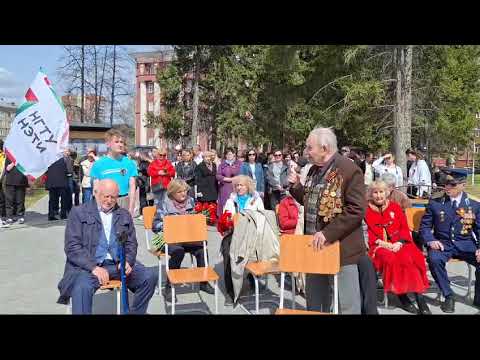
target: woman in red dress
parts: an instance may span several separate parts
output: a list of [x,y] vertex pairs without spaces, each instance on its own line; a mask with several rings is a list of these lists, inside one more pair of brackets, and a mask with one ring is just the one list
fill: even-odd
[[[426,263],[422,253],[413,242],[406,218],[399,204],[388,200],[389,191],[387,185],[382,181],[376,181],[370,185],[368,192],[369,201],[365,218],[368,229],[369,245],[369,254],[377,271],[382,274],[384,288],[386,292],[391,292],[397,294],[405,310],[412,313],[425,314],[431,313],[422,295],[429,286],[429,282],[426,273]],[[406,294],[414,292],[418,307],[418,311]]]

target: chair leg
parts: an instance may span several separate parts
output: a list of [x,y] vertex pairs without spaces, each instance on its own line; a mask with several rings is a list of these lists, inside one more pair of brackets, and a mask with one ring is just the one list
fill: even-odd
[[171,297],[172,311],[172,315],[176,314],[175,313],[175,287],[172,283],[171,285],[171,293],[172,299]]
[[72,301],[70,298],[70,300],[66,307],[66,315],[71,315],[73,311],[72,310]]
[[280,299],[279,308],[282,309],[283,309],[284,303],[284,289],[285,273],[283,272],[281,272],[281,278],[280,283],[281,281],[280,288]]
[[117,315],[120,315],[121,313],[121,296],[120,292],[118,288],[115,289],[116,301],[116,311]]
[[465,301],[469,300],[470,299],[471,289],[472,275],[472,271],[471,267],[469,263],[466,263],[466,264],[468,271],[468,279],[467,292],[465,296]]
[[252,274],[252,275],[254,279],[255,287],[255,299],[256,313],[258,316],[259,312],[259,284],[258,277]]
[[218,282],[217,280],[215,281],[214,282],[215,298],[215,314],[218,314]]
[[296,296],[295,281],[294,273],[291,273],[291,277],[292,289],[291,288],[292,296],[292,309],[295,309],[296,307],[296,303],[295,298]]
[[339,303],[338,284],[338,274],[335,274],[334,277],[334,314],[339,314]]
[[385,299],[384,301],[385,305],[385,309],[389,308],[388,307],[388,292],[385,291],[384,294],[384,299]]

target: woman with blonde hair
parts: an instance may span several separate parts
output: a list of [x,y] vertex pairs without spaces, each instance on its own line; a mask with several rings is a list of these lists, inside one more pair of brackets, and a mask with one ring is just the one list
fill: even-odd
[[[190,188],[188,184],[182,179],[177,178],[170,181],[166,191],[166,196],[163,207],[158,207],[153,223],[152,232],[157,233],[163,231],[163,220],[165,216],[194,214],[194,199],[188,195]],[[180,269],[184,256],[186,252],[195,255],[197,267],[205,267],[203,249],[202,243],[183,243],[175,245],[169,245],[169,256],[170,254],[169,265],[169,269]],[[200,289],[210,294],[214,294],[214,290],[208,282],[200,283]],[[165,299],[171,298],[171,287],[167,280],[164,292]]]
[[[402,308],[408,312],[422,314],[431,314],[422,294],[429,288],[429,282],[426,273],[426,266],[424,256],[414,243],[408,226],[406,217],[400,205],[388,199],[389,193],[388,185],[382,181],[375,181],[368,187],[368,206],[366,211],[365,220],[368,230],[369,255],[372,259],[375,269],[382,274],[384,291],[393,293],[397,295],[402,304]],[[418,307],[418,311],[406,294],[414,292]]]
[[262,200],[258,192],[256,191],[255,186],[253,179],[246,175],[236,175],[232,180],[233,188],[234,190],[231,194],[225,205],[223,213],[230,212],[232,216],[239,212],[243,212],[245,210],[264,210],[264,205]]

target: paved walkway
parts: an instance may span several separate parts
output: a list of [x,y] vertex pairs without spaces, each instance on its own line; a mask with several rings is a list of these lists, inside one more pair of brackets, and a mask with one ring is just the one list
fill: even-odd
[[[7,229],[0,229],[0,259],[0,314],[65,314],[66,307],[55,303],[58,297],[57,283],[62,276],[65,259],[63,247],[65,226],[65,221],[47,222],[48,197],[44,197],[26,212],[26,224],[13,226]],[[198,291],[198,287],[194,290],[188,285],[177,290],[178,301],[176,307],[177,313],[199,314],[199,310],[209,313],[214,313],[214,296]],[[210,260],[218,274],[223,278],[222,261],[219,252],[221,238],[212,226],[209,230],[208,252]],[[111,314],[115,313],[114,297],[112,292],[98,292],[94,298],[94,314]],[[138,260],[147,266],[158,267],[158,262],[146,249],[145,236],[141,222],[136,221],[138,242]],[[260,299],[273,300],[276,304],[261,304],[261,314],[270,314],[277,308],[279,288],[277,279],[271,276],[267,287]],[[170,312],[170,303],[165,303],[162,295],[154,295],[147,310],[151,314],[165,314]],[[241,307],[224,306],[223,283],[220,279],[219,313],[224,314],[246,314]],[[451,274],[457,281],[466,283],[466,265],[462,263],[455,263],[448,266]],[[456,306],[456,314],[477,314],[478,310],[470,305],[471,299],[467,304],[459,297]],[[431,299],[431,309],[434,314],[443,314],[439,308],[439,304],[434,299],[436,294],[433,288],[427,296]],[[396,308],[380,309],[381,314],[406,314],[403,310]],[[297,296],[297,308],[302,309],[305,305],[305,301],[301,296]],[[286,307],[290,307],[290,293],[286,292]],[[186,255],[183,266],[190,266],[190,257]],[[244,306],[251,311],[255,307],[253,302]],[[454,289],[460,296],[466,291],[459,289]],[[395,306],[395,301],[393,297],[390,302]]]

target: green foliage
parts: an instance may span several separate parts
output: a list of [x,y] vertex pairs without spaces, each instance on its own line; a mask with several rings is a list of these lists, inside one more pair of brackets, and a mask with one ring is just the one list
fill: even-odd
[[[171,65],[157,75],[161,87],[165,111],[158,117],[148,116],[150,125],[160,127],[167,138],[172,139],[188,135],[191,124],[191,92],[186,91],[186,76],[197,66],[201,68],[200,87],[200,129],[206,131],[214,139],[226,144],[241,138],[254,145],[270,142],[277,146],[298,146],[303,144],[309,132],[318,125],[335,127],[340,145],[349,144],[374,151],[390,149],[392,145],[396,77],[393,54],[394,46],[348,45],[245,45],[225,46],[186,45],[175,47],[176,59]],[[412,113],[412,144],[419,147],[425,145],[431,149],[446,150],[469,143],[471,130],[475,125],[475,114],[480,106],[480,70],[478,46],[415,46],[413,52]],[[253,119],[246,116],[247,111],[252,114]]]

